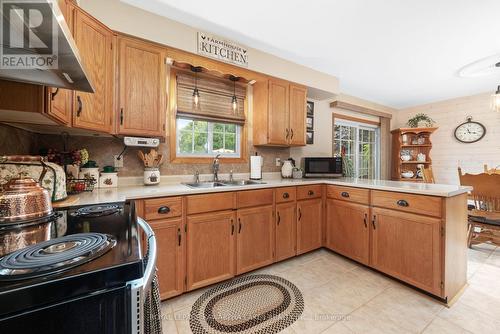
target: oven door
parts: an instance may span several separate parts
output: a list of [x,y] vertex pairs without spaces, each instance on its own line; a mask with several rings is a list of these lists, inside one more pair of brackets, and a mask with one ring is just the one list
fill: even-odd
[[304,171],[305,177],[342,177],[342,159],[339,157],[314,157],[312,158],[304,158]]

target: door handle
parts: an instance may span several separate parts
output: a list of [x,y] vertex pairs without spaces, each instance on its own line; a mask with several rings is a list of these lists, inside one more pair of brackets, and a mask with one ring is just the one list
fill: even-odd
[[408,207],[409,205],[409,203],[405,200],[398,200],[397,203],[398,206],[404,207]]
[[376,231],[376,215],[373,215],[372,223],[374,231],[375,229]]
[[58,93],[59,92],[59,88],[55,88],[57,89],[55,91],[51,93],[51,100],[53,101]]
[[277,215],[277,219],[278,217],[277,224],[278,226],[280,223],[280,214],[278,210]]
[[299,216],[298,220],[300,221],[302,216],[301,208],[298,208]]
[[171,211],[169,207],[167,206],[163,206],[159,208],[158,209],[158,213],[161,214],[167,214]]
[[77,96],[78,109],[77,110],[77,117],[80,117],[83,107],[83,104],[81,99],[80,96]]
[[290,136],[291,141],[293,138],[294,132],[293,134],[293,129],[290,129],[291,137]]
[[179,227],[177,232],[178,234],[178,246],[182,245],[181,244],[181,232]]
[[288,192],[284,192],[286,193],[283,193],[282,197],[285,199],[288,199],[290,196]]
[[366,229],[367,227],[367,213],[365,213],[364,216],[364,225]]
[[234,235],[235,226],[234,225],[233,219],[231,219],[231,235]]
[[289,135],[289,130],[290,129],[286,128],[286,139],[288,139]]
[[348,192],[343,192],[342,191],[341,196],[345,198],[349,198],[350,196]]
[[242,225],[240,217],[239,219],[238,217],[239,227],[238,233],[241,233]]
[[313,196],[314,195],[314,191],[310,190],[309,189],[308,194],[309,196]]
[[120,108],[120,125],[123,125],[123,118],[124,120],[123,112],[123,108]]

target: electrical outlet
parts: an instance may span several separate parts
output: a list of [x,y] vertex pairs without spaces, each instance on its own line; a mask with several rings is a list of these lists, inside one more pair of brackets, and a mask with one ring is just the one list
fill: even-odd
[[124,158],[123,154],[118,160],[119,155],[114,155],[114,167],[116,168],[120,168],[124,166]]
[[280,167],[281,165],[281,158],[276,158],[275,161],[275,166]]

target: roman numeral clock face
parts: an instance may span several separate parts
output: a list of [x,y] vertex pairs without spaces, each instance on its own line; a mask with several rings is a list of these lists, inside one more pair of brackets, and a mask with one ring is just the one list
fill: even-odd
[[455,130],[454,135],[457,140],[463,143],[473,143],[478,141],[483,138],[486,132],[486,128],[480,123],[471,121],[471,118],[468,118],[467,122],[460,124]]

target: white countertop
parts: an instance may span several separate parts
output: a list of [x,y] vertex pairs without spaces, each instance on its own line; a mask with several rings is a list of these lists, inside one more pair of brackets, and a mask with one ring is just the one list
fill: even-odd
[[91,192],[84,192],[73,196],[78,197],[78,200],[68,206],[90,205],[125,201],[125,200],[171,196],[188,195],[204,193],[209,193],[258,189],[301,185],[318,184],[325,184],[346,186],[363,188],[407,193],[443,197],[451,197],[471,191],[472,187],[454,185],[434,184],[381,180],[365,180],[348,178],[330,179],[284,179],[272,177],[272,178],[262,180],[265,184],[250,185],[244,186],[227,186],[212,188],[198,188],[194,189],[180,183],[164,183],[154,186],[134,185],[115,188],[107,188],[95,189]]

